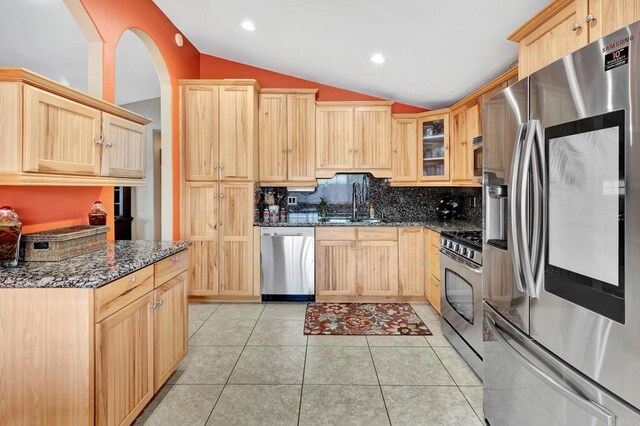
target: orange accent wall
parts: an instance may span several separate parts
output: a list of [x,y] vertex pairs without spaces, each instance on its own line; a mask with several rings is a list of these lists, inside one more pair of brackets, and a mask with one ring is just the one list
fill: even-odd
[[[318,88],[318,101],[361,101],[384,100],[372,96],[335,87],[326,85],[280,73],[236,62],[213,56],[202,54],[200,60],[200,78],[207,79],[238,78],[245,78],[256,79],[262,88]],[[400,103],[395,103],[392,109],[393,113],[417,113],[427,111],[426,109]]]

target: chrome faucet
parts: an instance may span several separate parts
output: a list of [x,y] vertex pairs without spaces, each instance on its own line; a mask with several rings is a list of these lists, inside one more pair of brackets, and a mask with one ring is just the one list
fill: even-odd
[[358,198],[361,194],[361,187],[359,183],[358,182],[354,182],[352,188],[352,216],[351,220],[354,222],[357,221]]

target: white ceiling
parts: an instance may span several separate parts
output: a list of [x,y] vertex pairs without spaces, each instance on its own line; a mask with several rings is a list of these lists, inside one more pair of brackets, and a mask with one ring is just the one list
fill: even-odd
[[[517,58],[516,45],[505,38],[547,4],[549,0],[279,0],[153,0],[201,52],[303,78],[380,97],[429,108],[448,106],[501,73]],[[383,53],[387,61],[382,65],[375,65],[368,59],[375,52]],[[253,21],[257,28],[255,32],[247,32],[238,25],[245,19]]]
[[24,67],[80,90],[87,91],[88,80],[87,53],[87,42],[85,36],[64,4],[62,0],[0,0],[0,66]]
[[150,54],[148,50],[142,41],[137,35],[130,31],[125,31],[121,37],[116,47],[115,101],[117,105],[122,105],[148,99],[160,97],[160,84],[156,69]]

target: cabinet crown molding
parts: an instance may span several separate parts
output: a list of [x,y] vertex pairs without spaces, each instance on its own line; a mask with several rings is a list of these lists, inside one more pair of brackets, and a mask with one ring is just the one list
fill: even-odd
[[261,94],[315,94],[317,97],[318,89],[308,88],[262,88],[260,91]]
[[257,92],[261,91],[259,83],[254,79],[179,79],[178,82],[179,86],[252,86]]
[[317,106],[343,106],[347,107],[352,106],[356,107],[359,106],[391,106],[396,102],[392,101],[316,101]]
[[152,120],[122,108],[114,104],[95,97],[74,89],[34,72],[23,68],[9,67],[0,67],[0,82],[20,82],[44,90],[48,92],[82,104],[142,125],[150,124]]
[[521,26],[508,37],[508,40],[515,42],[519,42],[525,37],[538,28],[545,22],[557,14],[558,10],[559,11],[576,0],[555,0],[550,3],[533,17]]

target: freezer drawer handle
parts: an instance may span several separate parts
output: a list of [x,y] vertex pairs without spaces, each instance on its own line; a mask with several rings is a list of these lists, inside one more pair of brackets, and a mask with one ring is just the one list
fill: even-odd
[[605,408],[594,402],[586,399],[567,386],[558,381],[554,378],[546,373],[527,359],[503,337],[496,324],[494,319],[489,315],[485,315],[487,325],[492,333],[505,349],[533,374],[542,379],[564,396],[587,411],[606,421],[608,426],[615,426],[616,420],[615,415]]

